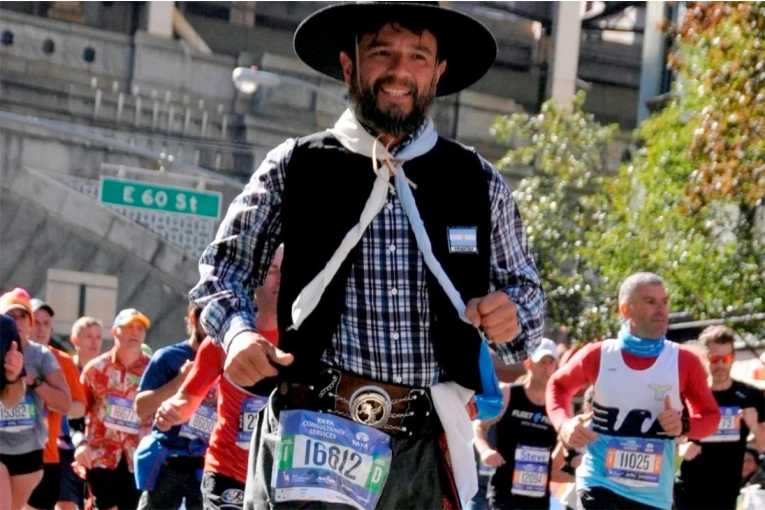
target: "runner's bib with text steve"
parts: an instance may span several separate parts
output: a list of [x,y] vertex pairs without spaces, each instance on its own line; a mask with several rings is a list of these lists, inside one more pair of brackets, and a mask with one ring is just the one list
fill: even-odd
[[547,490],[547,486],[550,457],[550,448],[529,446],[519,444],[516,448],[515,453],[515,461],[512,488],[512,494],[530,497],[545,497]]
[[374,509],[380,497],[388,475],[392,456],[389,436],[373,428],[334,415],[302,410],[281,411],[279,423],[280,438],[278,451],[275,457],[271,484],[277,502],[292,501],[317,501],[346,504],[361,510]]
[[662,469],[663,453],[663,445],[661,441],[638,438],[616,438],[609,441],[606,457],[606,474],[608,478],[618,483],[632,487],[640,488],[651,487],[655,488],[659,486]]
[[37,408],[35,400],[31,393],[25,392],[22,400],[15,406],[9,409],[0,404],[0,429],[4,432],[18,432],[29,429],[34,427],[37,419]]
[[118,431],[130,434],[138,434],[140,430],[140,420],[138,416],[134,411],[134,401],[111,394],[107,398],[104,423],[106,427]]
[[701,440],[701,442],[738,442],[741,438],[741,419],[739,415],[741,408],[737,406],[727,406],[725,407],[720,407],[721,417],[718,428],[714,434]]
[[236,437],[237,446],[248,451],[253,431],[257,422],[257,415],[260,410],[267,405],[269,398],[262,396],[254,396],[242,400],[239,417],[239,424]]
[[211,433],[217,421],[217,414],[215,409],[209,406],[200,405],[197,410],[187,423],[182,425],[179,434],[182,437],[189,439],[200,439],[208,443],[210,438]]

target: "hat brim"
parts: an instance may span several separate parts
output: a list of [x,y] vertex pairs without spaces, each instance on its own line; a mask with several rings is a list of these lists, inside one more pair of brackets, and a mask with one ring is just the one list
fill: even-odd
[[14,310],[21,310],[25,312],[29,315],[31,315],[30,309],[23,305],[24,304],[15,303],[9,305],[1,310],[0,309],[0,313],[7,314],[7,312]]
[[128,319],[118,323],[117,326],[125,326],[131,322],[136,321],[142,323],[145,329],[149,329],[151,325],[151,321],[145,315],[139,314],[140,315],[135,315],[128,318]]
[[55,316],[55,312],[53,310],[51,306],[46,303],[43,303],[36,307],[33,306],[33,312],[37,312],[39,310],[45,310],[49,313],[51,317]]
[[403,16],[407,19],[421,20],[421,24],[435,35],[438,42],[439,59],[446,61],[446,69],[438,83],[436,96],[444,96],[458,92],[475,83],[492,67],[497,55],[497,44],[491,32],[479,21],[461,12],[432,5],[407,2],[364,2],[333,5],[319,10],[304,20],[296,30],[293,43],[295,52],[301,61],[313,69],[327,76],[343,81],[343,72],[340,63],[340,53],[352,47],[358,24],[366,25],[370,20],[395,20]]
[[546,356],[550,356],[553,360],[558,361],[557,353],[547,350],[537,350],[531,357],[531,362],[537,363],[542,360]]

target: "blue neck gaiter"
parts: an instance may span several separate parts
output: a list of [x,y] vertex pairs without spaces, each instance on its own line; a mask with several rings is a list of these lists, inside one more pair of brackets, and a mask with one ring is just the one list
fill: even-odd
[[619,332],[618,337],[619,345],[621,349],[633,355],[646,358],[653,357],[657,357],[663,350],[665,342],[665,335],[655,340],[645,340],[632,335],[629,329],[628,323],[624,322]]

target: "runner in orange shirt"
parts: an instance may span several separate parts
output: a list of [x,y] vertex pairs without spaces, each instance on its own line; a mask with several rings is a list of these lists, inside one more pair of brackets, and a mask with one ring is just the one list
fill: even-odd
[[[156,426],[163,430],[185,422],[192,416],[210,389],[217,381],[218,387],[218,421],[211,435],[209,447],[206,456],[202,487],[204,510],[241,510],[243,506],[244,492],[251,438],[257,424],[257,413],[267,402],[271,387],[261,384],[247,391],[236,385],[223,375],[225,351],[207,338],[201,345],[190,374],[178,392],[159,407],[156,414]],[[258,331],[274,345],[278,344],[276,305],[280,282],[280,271],[282,252],[280,248],[276,253],[263,286],[255,292],[258,311],[256,322]]]
[[96,506],[99,510],[109,510],[114,508],[135,510],[141,494],[136,488],[133,475],[133,455],[140,439],[150,431],[151,419],[140,420],[134,410],[134,402],[141,377],[151,358],[140,349],[151,321],[136,309],[121,310],[115,320],[112,329],[115,345],[110,351],[92,360],[84,369],[81,378],[88,402],[86,416],[87,424],[85,437],[76,445],[75,458],[78,465],[86,469],[86,475]]

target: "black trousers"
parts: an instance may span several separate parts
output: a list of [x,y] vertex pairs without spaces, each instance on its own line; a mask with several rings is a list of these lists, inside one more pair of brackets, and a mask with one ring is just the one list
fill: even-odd
[[616,494],[605,488],[597,487],[579,490],[578,493],[582,507],[586,510],[653,510],[656,508],[629,499]]
[[[459,502],[454,500],[456,492],[451,472],[444,461],[444,448],[443,433],[441,429],[437,433],[401,438],[391,437],[392,461],[386,483],[376,508],[380,510],[388,509],[403,510],[441,509],[446,507],[459,508]],[[259,422],[252,439],[247,482],[245,489],[245,510],[310,508],[315,509],[353,509],[350,505],[299,501],[275,502],[273,490],[270,485],[275,455],[279,446],[278,425],[280,412],[287,409],[287,405],[278,393],[274,391],[268,404],[258,414]]]

